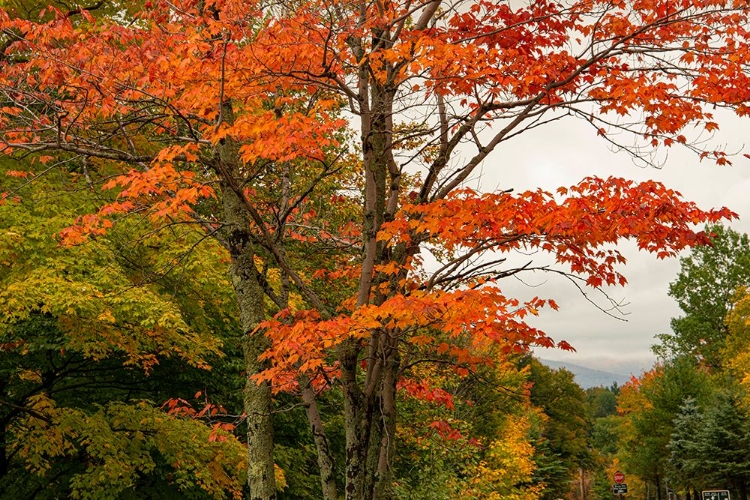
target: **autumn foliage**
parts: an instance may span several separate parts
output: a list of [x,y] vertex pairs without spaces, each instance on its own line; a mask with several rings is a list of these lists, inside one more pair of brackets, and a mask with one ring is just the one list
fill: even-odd
[[[276,4],[235,0],[153,0],[129,23],[115,16],[96,19],[84,9],[67,12],[52,10],[39,22],[0,10],[0,149],[6,156],[34,158],[29,179],[77,162],[92,190],[103,191],[99,205],[59,234],[64,245],[75,245],[103,235],[122,220],[140,216],[157,230],[187,223],[220,242],[227,253],[245,339],[250,490],[254,499],[275,496],[271,441],[272,391],[290,391],[303,399],[317,447],[323,496],[334,499],[342,482],[347,498],[391,498],[399,388],[439,400],[440,393],[412,382],[413,367],[428,361],[448,364],[465,377],[507,355],[537,346],[571,348],[526,323],[529,316],[558,305],[546,296],[523,301],[505,295],[501,279],[532,270],[565,275],[580,286],[625,285],[620,267],[626,261],[613,245],[626,238],[662,259],[709,240],[695,225],[734,217],[728,209],[703,210],[659,183],[590,177],[555,192],[479,192],[472,187],[481,169],[502,170],[491,154],[511,145],[515,135],[560,119],[577,117],[592,125],[592,134],[648,163],[651,148],[683,146],[721,165],[731,162],[725,151],[695,141],[698,134],[718,128],[713,107],[726,107],[745,117],[749,109],[747,6],[742,2],[710,0],[605,0],[510,2],[469,0],[450,7],[439,0],[367,2],[305,1]],[[341,391],[346,429],[346,478],[336,478],[316,398],[327,387]],[[554,264],[506,265],[505,255],[517,251],[549,253]],[[501,461],[503,446],[495,445],[490,458]]]

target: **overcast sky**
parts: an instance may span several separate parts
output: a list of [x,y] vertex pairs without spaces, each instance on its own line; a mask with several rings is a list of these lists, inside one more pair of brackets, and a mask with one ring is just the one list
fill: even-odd
[[[739,214],[740,219],[729,224],[736,230],[750,233],[750,160],[740,155],[733,159],[733,167],[720,167],[707,160],[700,162],[696,155],[682,148],[671,148],[662,168],[643,168],[634,164],[628,154],[611,152],[606,142],[596,136],[592,127],[572,117],[522,135],[506,144],[485,162],[481,187],[486,190],[514,188],[516,192],[541,187],[550,191],[560,186],[574,184],[586,176],[617,176],[637,180],[653,179],[681,192],[686,199],[696,202],[703,209],[726,206]],[[655,360],[649,347],[656,342],[653,336],[669,331],[669,319],[680,315],[680,311],[673,299],[667,295],[669,282],[674,280],[679,270],[679,259],[658,260],[650,254],[637,251],[635,245],[627,244],[619,247],[629,260],[623,271],[630,285],[610,290],[613,298],[627,303],[625,321],[609,317],[590,304],[565,280],[545,275],[526,275],[526,285],[509,280],[500,286],[508,292],[554,298],[562,308],[559,312],[545,311],[534,325],[541,327],[555,340],[567,340],[578,350],[574,354],[555,350],[541,350],[536,353],[543,358],[564,361],[618,373],[637,374],[649,368]],[[722,130],[714,139],[717,144],[729,144],[727,151],[750,152],[750,146],[744,147],[749,127],[733,116],[718,119]]]

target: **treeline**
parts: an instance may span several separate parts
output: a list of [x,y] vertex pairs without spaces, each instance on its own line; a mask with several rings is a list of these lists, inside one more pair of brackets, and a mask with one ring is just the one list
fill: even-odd
[[690,255],[681,260],[681,270],[668,292],[679,303],[684,315],[671,321],[672,332],[658,336],[660,343],[653,347],[661,361],[650,371],[623,387],[617,398],[618,413],[596,421],[597,446],[604,451],[631,477],[630,490],[637,497],[662,499],[667,497],[698,500],[703,490],[729,490],[732,498],[746,500],[750,471],[750,419],[747,380],[750,340],[749,312],[750,248],[747,235],[714,225],[712,245],[693,249]]

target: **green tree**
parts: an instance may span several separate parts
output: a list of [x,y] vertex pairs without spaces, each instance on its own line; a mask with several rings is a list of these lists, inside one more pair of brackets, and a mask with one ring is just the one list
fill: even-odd
[[595,387],[586,389],[586,395],[588,404],[592,411],[590,416],[596,419],[605,417],[615,415],[617,411],[617,396],[619,393],[619,388],[616,383],[609,387]]
[[581,387],[576,384],[572,373],[564,369],[551,369],[532,357],[530,362],[531,402],[540,409],[544,417],[540,432],[534,444],[536,448],[535,460],[537,464],[536,480],[546,486],[542,498],[549,499],[567,496],[571,489],[573,480],[580,474],[580,470],[589,468],[592,464],[592,457],[589,447],[589,437],[591,425],[586,394]]
[[669,442],[674,431],[674,422],[685,400],[690,397],[702,401],[709,397],[712,391],[708,375],[699,369],[696,360],[688,355],[672,360],[669,364],[660,365],[623,387],[618,400],[618,405],[624,417],[620,435],[619,454],[625,467],[644,481],[652,484],[656,489],[658,498],[661,498],[664,482],[668,475]]
[[689,396],[682,405],[679,412],[674,421],[674,429],[668,444],[669,454],[670,475],[674,489],[678,489],[678,485],[689,496],[692,490],[694,495],[707,486],[706,481],[705,467],[698,437],[705,423],[703,414],[695,398]]
[[707,226],[707,232],[713,233],[710,245],[693,248],[688,256],[681,258],[681,269],[676,280],[670,284],[669,295],[676,300],[685,315],[671,320],[672,333],[659,335],[661,345],[655,346],[654,351],[665,359],[682,355],[690,355],[702,360],[710,367],[718,368],[721,364],[720,353],[728,333],[727,315],[731,309],[734,295],[739,288],[750,286],[750,241],[746,235],[719,225]]
[[736,388],[718,392],[716,400],[706,408],[700,427],[697,432],[694,450],[695,468],[701,467],[707,482],[711,482],[712,489],[718,486],[729,488],[742,500],[748,500],[748,485],[750,481],[750,419],[746,409],[743,405],[740,393]]
[[[35,184],[16,183],[23,196],[0,203],[0,383],[0,491],[3,499],[50,498],[222,498],[241,494],[245,446],[220,425],[239,419],[241,405],[236,396],[239,379],[237,322],[231,287],[221,272],[224,255],[216,245],[203,244],[200,234],[178,227],[158,235],[134,217],[115,230],[84,245],[70,248],[59,246],[56,235],[74,222],[79,208],[97,201],[83,175],[58,173],[58,179],[40,179]],[[196,418],[207,402],[227,416]],[[4,159],[0,164],[0,176],[4,177],[17,166]],[[170,413],[160,407],[167,401],[183,401]],[[48,182],[59,183],[56,190],[49,189]]]

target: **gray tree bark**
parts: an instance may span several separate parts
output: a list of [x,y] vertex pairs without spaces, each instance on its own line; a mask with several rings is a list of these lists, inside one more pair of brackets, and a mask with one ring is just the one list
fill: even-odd
[[[259,361],[259,356],[270,347],[270,343],[263,333],[255,329],[265,318],[264,293],[255,261],[256,253],[250,228],[251,219],[243,202],[235,188],[234,176],[238,174],[240,164],[237,145],[230,139],[226,139],[217,147],[218,157],[217,171],[221,180],[224,226],[221,237],[231,257],[230,273],[239,308],[243,338],[242,342],[247,380],[244,389],[244,411],[246,415],[248,454],[248,470],[247,485],[249,489],[249,500],[275,500],[276,494],[273,453],[272,401],[270,384],[266,382],[258,384],[250,377],[266,369],[265,363]],[[221,106],[224,121],[231,122],[233,117],[230,103],[226,103]]]

